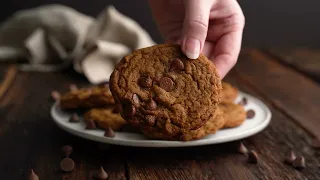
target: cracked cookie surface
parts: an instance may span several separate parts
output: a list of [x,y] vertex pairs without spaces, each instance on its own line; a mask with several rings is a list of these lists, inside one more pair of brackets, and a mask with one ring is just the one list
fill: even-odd
[[201,127],[209,120],[213,117],[221,98],[221,83],[220,78],[213,63],[201,54],[198,59],[192,60],[187,58],[182,52],[179,45],[161,44],[137,50],[122,59],[117,66],[110,78],[110,88],[116,102],[119,106],[120,112],[123,118],[136,127],[143,130],[147,130],[150,135],[165,139],[181,136]]

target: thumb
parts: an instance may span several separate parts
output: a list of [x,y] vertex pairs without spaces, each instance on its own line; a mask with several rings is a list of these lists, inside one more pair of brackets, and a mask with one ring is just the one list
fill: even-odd
[[207,34],[208,29],[209,17],[210,9],[212,5],[209,0],[185,0],[185,16],[183,24],[182,35],[182,39],[181,44],[182,50],[188,58],[193,59],[194,59],[198,58],[201,51],[202,51]]

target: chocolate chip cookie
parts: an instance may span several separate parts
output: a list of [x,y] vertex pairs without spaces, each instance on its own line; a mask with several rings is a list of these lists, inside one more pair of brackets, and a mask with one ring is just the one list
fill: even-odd
[[231,103],[235,101],[238,95],[238,89],[233,86],[230,84],[226,82],[222,82],[222,91],[221,93],[222,97],[221,102],[227,103]]
[[236,127],[240,125],[245,121],[246,117],[246,112],[243,106],[233,103],[223,103],[219,104],[219,109],[221,109],[223,113],[223,117],[225,121],[224,128],[231,128]]
[[200,128],[196,130],[192,130],[188,133],[184,135],[180,138],[180,140],[185,141],[195,140],[200,139],[210,134],[214,134],[225,125],[225,121],[223,117],[223,112],[218,108],[216,112],[212,118],[203,126]]
[[98,86],[88,87],[79,89],[75,89],[68,92],[62,95],[60,99],[60,108],[63,109],[77,109],[96,108],[101,107],[112,104],[115,104],[114,100],[110,91],[109,87],[104,85],[100,85]]
[[93,108],[84,114],[84,119],[86,122],[91,121],[95,122],[97,126],[98,127],[106,130],[110,127],[112,130],[116,131],[120,130],[123,126],[127,124],[127,122],[123,119],[119,113],[110,108]]
[[201,54],[198,59],[193,60],[186,57],[181,50],[180,46],[169,44],[161,44],[137,50],[126,56],[120,61],[112,74],[110,78],[110,88],[116,103],[119,104],[121,116],[131,124],[149,133],[153,136],[165,137],[165,139],[169,139],[186,134],[191,130],[197,129],[201,127],[215,114],[217,107],[221,100],[221,81],[216,69],[212,62],[208,60],[205,56]]

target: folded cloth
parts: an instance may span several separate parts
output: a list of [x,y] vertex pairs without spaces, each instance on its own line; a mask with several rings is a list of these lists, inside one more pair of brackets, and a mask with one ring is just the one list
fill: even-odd
[[[149,35],[141,26],[131,19],[118,12],[113,6],[106,7],[95,19],[79,12],[71,8],[57,4],[46,5],[31,9],[18,11],[10,18],[0,25],[0,61],[19,63],[19,69],[25,71],[36,71],[49,72],[62,70],[71,66],[79,73],[84,74],[91,84],[96,84],[108,81],[111,74],[115,66],[121,59],[124,56],[136,49],[147,47],[156,44]],[[15,60],[25,59],[21,62]]]

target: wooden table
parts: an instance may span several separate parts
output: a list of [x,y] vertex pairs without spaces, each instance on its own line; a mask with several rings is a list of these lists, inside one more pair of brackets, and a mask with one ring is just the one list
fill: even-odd
[[[211,180],[216,179],[226,180],[233,179],[247,180],[252,179],[270,179],[274,180],[295,179],[320,179],[320,150],[311,146],[311,139],[320,138],[320,104],[319,67],[319,56],[316,51],[304,50],[261,50],[244,48],[235,67],[224,80],[232,83],[240,89],[262,99],[271,109],[273,115],[270,125],[262,132],[251,137],[241,140],[248,148],[256,151],[259,155],[258,164],[248,164],[245,156],[237,152],[237,145],[240,141],[199,147],[162,149],[125,147],[119,146],[108,146],[76,137],[58,128],[51,118],[49,112],[52,102],[50,96],[51,90],[66,91],[70,83],[84,85],[88,83],[85,78],[71,71],[56,73],[45,73],[17,72],[14,66],[0,65],[2,83],[0,87],[0,93],[4,94],[0,100],[0,179],[27,179],[30,169],[34,170],[42,180],[69,179],[81,180],[91,179],[92,174],[101,166],[109,173],[109,179],[151,180],[162,179],[168,180],[179,179]],[[69,173],[60,172],[59,163],[62,158],[60,148],[66,144],[70,144],[74,150],[72,157],[76,164],[75,169]],[[301,170],[297,170],[283,162],[287,154],[290,150],[305,157],[307,167]],[[302,62],[303,61],[318,67],[317,68]]]

